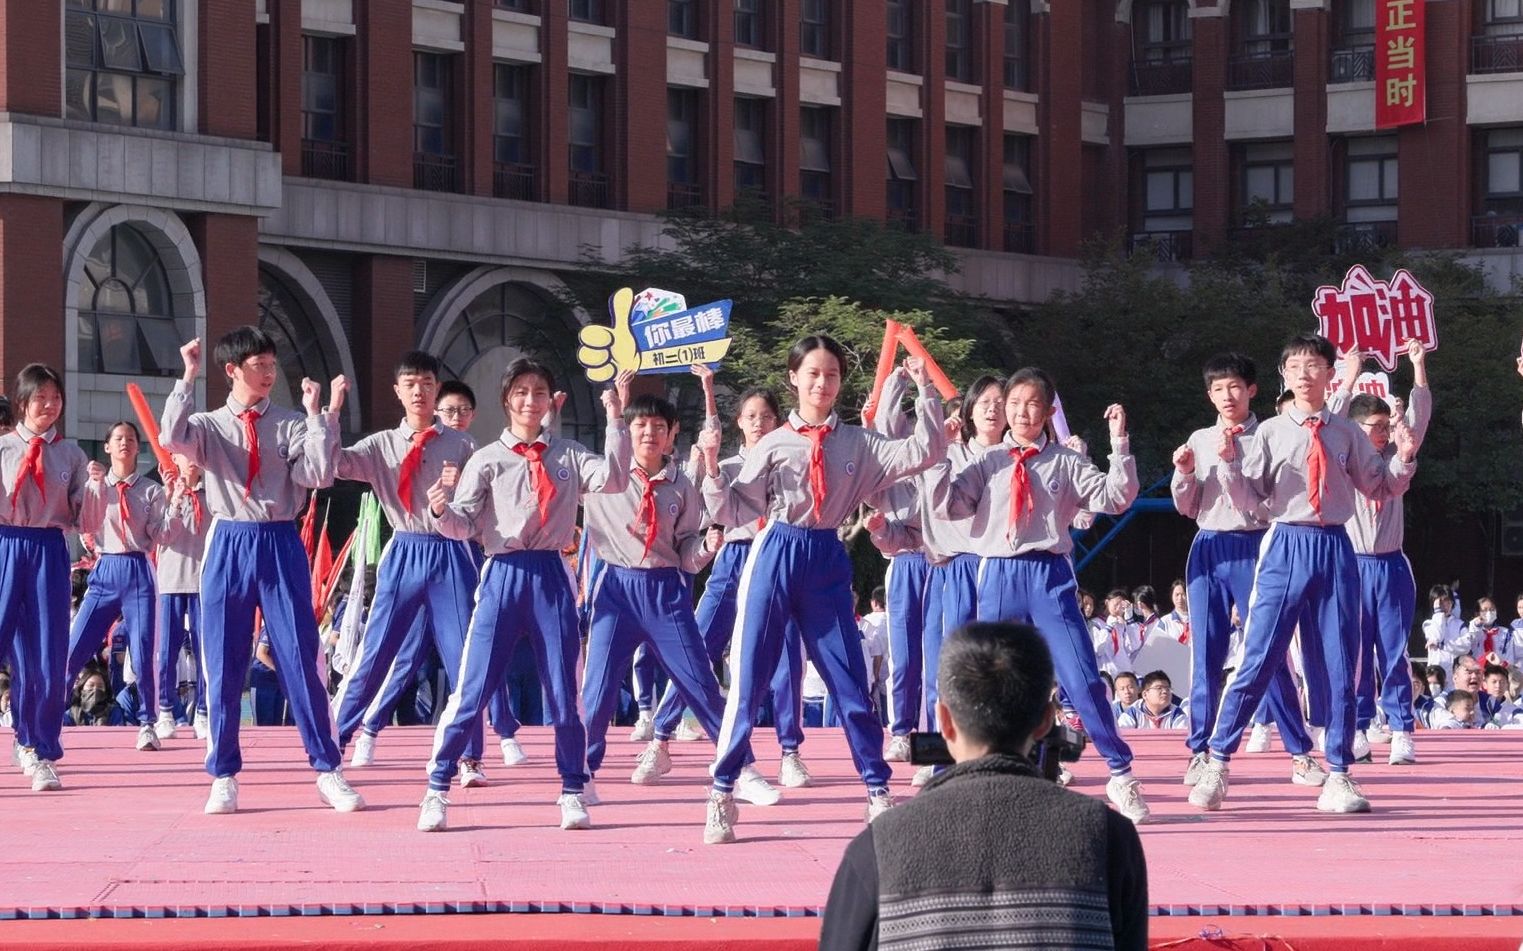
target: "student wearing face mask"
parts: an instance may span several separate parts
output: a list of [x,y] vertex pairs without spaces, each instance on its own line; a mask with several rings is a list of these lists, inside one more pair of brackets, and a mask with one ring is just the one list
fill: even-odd
[[1516,662],[1516,642],[1517,629],[1499,624],[1495,601],[1489,597],[1483,597],[1478,600],[1478,614],[1469,622],[1469,630],[1473,641],[1472,654],[1479,662],[1508,668]]
[[122,726],[134,724],[136,719],[129,719],[127,712],[112,696],[107,676],[97,666],[89,665],[82,672],[72,697],[72,701],[65,715],[64,724],[70,726]]
[[1114,676],[1133,667],[1133,661],[1143,642],[1142,628],[1138,622],[1135,607],[1128,592],[1121,587],[1107,593],[1105,600],[1106,616],[1102,624],[1091,628],[1097,662],[1101,670]]

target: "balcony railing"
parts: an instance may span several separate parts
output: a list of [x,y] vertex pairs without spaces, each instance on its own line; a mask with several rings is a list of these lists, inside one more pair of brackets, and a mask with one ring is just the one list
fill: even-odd
[[1479,248],[1518,248],[1520,244],[1520,235],[1523,235],[1523,214],[1486,214],[1472,217],[1472,245]]
[[1373,253],[1396,247],[1398,234],[1398,222],[1392,221],[1359,222],[1341,225],[1337,230],[1334,237],[1334,252],[1340,254],[1360,254]]
[[1274,51],[1240,54],[1228,59],[1227,88],[1235,91],[1289,87],[1293,84],[1294,54],[1292,50],[1278,50]]
[[304,177],[344,181],[352,180],[351,153],[347,142],[302,139],[301,154],[302,173]]
[[889,208],[886,218],[889,227],[897,230],[909,232],[917,231],[919,227],[918,209],[912,207],[904,207],[900,208]]
[[1192,92],[1192,65],[1190,60],[1166,62],[1134,62],[1132,72],[1130,94],[1134,96],[1167,95]]
[[1373,81],[1375,77],[1374,45],[1355,45],[1332,50],[1330,66],[1330,83],[1339,83]]
[[668,189],[667,206],[669,210],[678,210],[703,206],[704,202],[703,193],[701,185],[694,183],[668,182]]
[[571,170],[569,182],[569,203],[577,206],[595,208],[608,208],[610,204],[610,179],[606,173]]
[[536,174],[533,166],[515,163],[495,162],[494,167],[494,197],[530,201],[536,200]]
[[1172,263],[1190,259],[1193,255],[1193,234],[1189,231],[1160,231],[1136,233],[1130,235],[1128,246],[1129,253],[1134,255],[1141,254],[1150,255],[1161,263]]
[[947,213],[944,219],[944,242],[949,245],[963,247],[975,247],[977,243],[978,222],[976,216]]
[[1034,253],[1035,245],[1033,223],[1020,221],[1005,221],[1003,228],[1003,250],[1010,253]]
[[1489,36],[1485,35],[1472,36],[1470,73],[1476,74],[1523,71],[1523,34]]
[[446,192],[455,192],[459,190],[459,171],[455,156],[414,152],[414,187],[423,190]]

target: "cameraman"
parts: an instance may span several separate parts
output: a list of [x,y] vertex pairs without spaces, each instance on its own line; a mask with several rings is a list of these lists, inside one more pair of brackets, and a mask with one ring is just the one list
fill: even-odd
[[1100,802],[1043,780],[1029,758],[1035,742],[1050,730],[1055,720],[1053,660],[1041,636],[1030,626],[1004,623],[972,623],[954,632],[944,643],[939,658],[937,715],[955,764],[930,780],[913,800],[876,818],[846,849],[826,906],[820,945],[824,950],[952,947],[975,931],[982,947],[1108,947],[1139,950],[1147,946],[1147,883],[1143,850],[1133,823]]

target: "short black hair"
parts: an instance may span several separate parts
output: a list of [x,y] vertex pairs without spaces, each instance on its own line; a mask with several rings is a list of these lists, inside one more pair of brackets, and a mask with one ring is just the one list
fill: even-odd
[[472,409],[476,408],[477,402],[474,392],[468,385],[461,381],[451,379],[440,384],[437,393],[437,400],[442,401],[446,396],[457,395],[466,399]]
[[442,368],[439,359],[432,354],[421,350],[412,350],[402,355],[394,369],[394,380],[409,374],[432,374],[436,380],[441,376]]
[[1172,688],[1172,681],[1168,674],[1164,671],[1160,669],[1149,672],[1142,678],[1141,685],[1142,690],[1145,691],[1155,684],[1161,682],[1167,684]]
[[1137,587],[1132,593],[1132,599],[1135,604],[1140,605],[1146,605],[1156,610],[1157,604],[1157,597],[1155,589],[1150,585],[1143,584]]
[[1283,368],[1291,356],[1310,355],[1323,358],[1330,368],[1337,363],[1337,352],[1331,342],[1320,334],[1302,333],[1293,337],[1285,344],[1280,357],[1279,365]]
[[11,405],[10,400],[4,396],[0,394],[0,428],[11,429],[15,428],[15,417]]
[[873,588],[870,594],[870,603],[882,604],[886,605],[886,590],[884,586],[880,585]]
[[1235,352],[1216,354],[1203,364],[1203,376],[1205,384],[1208,388],[1218,380],[1236,378],[1248,386],[1256,385],[1257,379],[1256,365],[1251,358]]
[[530,357],[522,356],[510,362],[503,372],[501,384],[501,400],[504,404],[510,390],[519,377],[530,375],[540,376],[553,395],[555,388],[555,379],[552,371],[543,363]]
[[214,350],[214,360],[220,366],[239,365],[251,357],[267,354],[277,354],[277,347],[273,338],[258,327],[246,325],[234,329],[220,338]]
[[1277,397],[1276,404],[1277,408],[1281,407],[1285,404],[1294,400],[1294,394],[1291,390],[1286,389]]
[[1477,695],[1467,690],[1459,689],[1453,689],[1447,696],[1445,703],[1446,709],[1452,710],[1459,702],[1469,702],[1473,704],[1477,702]]
[[1114,588],[1106,595],[1104,600],[1108,601],[1113,598],[1120,598],[1130,600],[1131,594],[1124,588]]
[[782,422],[783,414],[778,400],[775,394],[771,389],[763,387],[750,387],[740,394],[734,405],[734,414],[738,417],[745,406],[751,399],[762,399],[778,423]]
[[42,386],[51,383],[58,389],[61,401],[67,400],[61,375],[52,367],[42,363],[31,363],[22,368],[17,375],[14,388],[16,403],[21,409],[23,417],[30,399]]
[[666,399],[648,394],[641,394],[631,398],[629,404],[624,410],[623,417],[626,423],[630,423],[639,418],[658,417],[665,420],[669,428],[677,426],[679,417],[676,407]]
[[1129,679],[1135,683],[1138,679],[1137,675],[1131,671],[1121,671],[1116,674],[1114,679],[1117,684],[1124,679]]
[[1483,666],[1482,673],[1483,679],[1495,675],[1499,675],[1505,677],[1509,676],[1507,668],[1497,664],[1488,663]]
[[1446,673],[1441,666],[1429,664],[1425,667],[1424,674],[1424,679],[1429,679],[1434,677],[1438,678],[1440,685],[1447,683]]
[[960,627],[946,638],[941,649],[937,682],[940,698],[952,715],[958,729],[975,742],[989,746],[993,751],[1017,756],[1049,713],[1054,683],[1054,669],[1051,654],[1041,635],[1030,625],[1007,623],[974,622]]
[[123,419],[110,424],[106,431],[106,437],[108,441],[115,432],[117,428],[124,426],[129,427],[137,440],[141,445],[142,437],[138,425],[134,422]]
[[1373,416],[1390,416],[1392,411],[1389,405],[1383,400],[1371,394],[1361,393],[1353,397],[1349,404],[1347,412],[1348,418],[1355,423],[1359,423]]
[[1430,588],[1429,597],[1430,601],[1437,599],[1448,598],[1452,599],[1452,593],[1449,585],[1437,584]]
[[[961,405],[960,416],[962,424],[960,437],[964,443],[970,441],[974,434],[973,414],[976,401],[981,398],[986,390],[992,387],[997,389],[1002,400],[1004,393],[1004,381],[992,375],[984,374],[975,379],[964,392],[966,396]],[[1005,425],[1004,412],[1000,412],[1001,427]]]
[[[1452,672],[1457,673],[1462,667],[1467,660],[1474,662],[1474,658],[1468,654],[1459,654],[1451,663],[1450,668]],[[1476,666],[1479,667],[1478,663]]]

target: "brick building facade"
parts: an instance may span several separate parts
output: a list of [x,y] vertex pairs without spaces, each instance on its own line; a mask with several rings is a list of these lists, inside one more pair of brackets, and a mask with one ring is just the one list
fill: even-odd
[[[127,411],[121,387],[132,378],[163,394],[176,374],[178,340],[256,320],[281,338],[291,391],[302,376],[352,375],[358,388],[344,425],[353,432],[391,420],[390,367],[402,350],[421,345],[440,354],[450,371],[489,393],[503,360],[526,341],[553,341],[571,380],[569,334],[549,301],[587,248],[608,258],[658,238],[663,209],[728,206],[745,190],[780,215],[791,201],[808,199],[824,214],[864,216],[940,235],[961,257],[960,288],[1005,306],[1032,302],[1078,282],[1077,251],[1088,236],[1121,230],[1166,263],[1227,240],[1235,229],[1326,213],[1347,223],[1346,240],[1475,250],[1501,282],[1514,271],[1523,201],[1523,14],[1518,0],[1428,0],[1428,123],[1387,134],[1373,132],[1372,0],[911,0],[0,0],[0,373],[39,358],[64,367],[69,385],[66,431],[87,441]],[[573,390],[567,426],[585,437],[598,416],[592,393]]]

